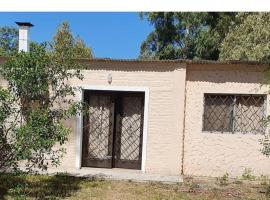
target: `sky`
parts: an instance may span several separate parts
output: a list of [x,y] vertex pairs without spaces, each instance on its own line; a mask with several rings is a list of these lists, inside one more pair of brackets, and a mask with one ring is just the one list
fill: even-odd
[[73,12],[68,13],[62,12],[56,13],[46,12],[40,13],[36,12],[32,13],[27,12],[23,13],[1,13],[0,14],[0,26],[12,26],[16,27],[15,21],[31,22],[35,26],[31,28],[31,40],[38,42],[50,41],[56,32],[58,25],[65,21],[69,21],[74,36],[78,35],[83,38],[87,45],[93,49],[95,57],[102,58],[119,58],[130,59],[139,57],[141,43],[145,40],[147,36],[153,29],[153,28],[146,19],[140,20],[139,13],[131,12],[124,12],[120,13],[114,12],[107,13],[97,12],[86,13],[78,12],[79,13]]

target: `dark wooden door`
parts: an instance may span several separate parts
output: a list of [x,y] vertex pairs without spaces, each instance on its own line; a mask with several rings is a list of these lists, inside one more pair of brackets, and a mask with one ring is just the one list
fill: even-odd
[[111,168],[115,167],[118,168],[141,169],[142,140],[143,126],[144,93],[110,92],[89,91],[85,93],[85,102],[87,102],[89,106],[88,112],[86,116],[84,116],[83,145],[83,153],[82,166],[97,167]]
[[108,93],[95,93],[93,92],[90,96],[88,92],[85,95],[85,102],[88,103],[88,113],[84,116],[83,137],[83,145],[82,166],[110,168],[112,168],[112,159],[113,137],[114,103],[114,99],[112,95]]
[[115,132],[114,159],[114,167],[121,168],[137,169],[141,169],[142,146],[143,126],[144,96],[142,93],[137,93],[133,94],[131,93],[129,94],[124,94],[120,95],[119,101],[119,106],[118,111],[116,116],[115,125],[116,129]]

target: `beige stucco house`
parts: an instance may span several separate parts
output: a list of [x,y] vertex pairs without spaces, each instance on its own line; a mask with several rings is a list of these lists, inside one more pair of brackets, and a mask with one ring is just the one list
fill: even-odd
[[266,131],[262,125],[262,121],[269,111],[268,86],[262,86],[266,65],[254,62],[226,62],[177,60],[173,61],[152,61],[96,59],[82,61],[87,64],[87,69],[83,70],[84,81],[70,80],[70,84],[84,88],[76,96],[77,100],[86,101],[91,107],[88,116],[79,116],[75,119],[70,119],[66,124],[73,129],[66,147],[67,152],[59,169],[64,170],[96,167],[107,168],[123,168],[140,170],[145,173],[168,175],[181,175],[220,176],[227,172],[232,176],[241,176],[245,168],[251,168],[256,176],[269,174],[270,158],[265,157],[260,151],[262,147],[259,141]]
[[[245,169],[250,168],[255,175],[270,175],[270,160],[259,151],[262,147],[259,141],[267,131],[263,125],[263,121],[269,112],[268,86],[262,85],[264,78],[264,71],[268,65],[255,62],[244,62],[234,61],[228,62],[206,61],[174,60],[153,61],[133,60],[92,59],[79,61],[86,64],[87,68],[83,70],[84,80],[70,80],[70,84],[83,88],[76,95],[77,100],[89,103],[89,112],[86,116],[79,115],[75,118],[67,121],[66,125],[72,128],[72,133],[65,147],[67,152],[58,171],[67,171],[76,169],[85,171],[95,168],[122,168],[132,170],[139,170],[144,174],[177,175],[221,176],[226,172],[235,177],[241,175]],[[4,58],[0,58],[0,63],[6,62]]]
[[78,100],[87,101],[92,108],[88,117],[79,116],[67,123],[74,129],[67,145],[67,154],[62,164],[64,168],[98,167],[138,169],[145,173],[151,173],[165,175],[181,175],[220,176],[227,172],[232,176],[240,176],[246,168],[251,168],[256,176],[269,174],[270,160],[259,151],[262,147],[259,141],[265,132],[262,121],[268,113],[267,86],[262,86],[265,66],[259,63],[241,62],[185,61],[187,60],[166,61],[112,60],[108,59],[94,59],[85,61],[89,67],[82,72],[86,78],[82,81],[71,80],[71,84],[84,88],[77,96]]

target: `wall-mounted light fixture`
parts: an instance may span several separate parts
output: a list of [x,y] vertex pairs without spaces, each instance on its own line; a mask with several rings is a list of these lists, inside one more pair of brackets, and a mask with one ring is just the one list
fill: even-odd
[[110,85],[112,82],[112,74],[109,73],[107,76],[107,80]]

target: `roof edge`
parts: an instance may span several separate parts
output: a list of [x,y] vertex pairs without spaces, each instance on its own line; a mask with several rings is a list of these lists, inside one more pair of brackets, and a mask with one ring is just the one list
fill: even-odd
[[[165,63],[177,63],[196,64],[208,64],[233,65],[241,64],[252,65],[270,65],[270,60],[269,62],[263,61],[251,61],[231,60],[220,61],[212,60],[193,60],[185,59],[165,60],[151,60],[131,59],[121,59],[101,58],[92,58],[90,59],[86,58],[83,58],[79,59],[75,59],[78,61],[83,63],[100,62],[105,62],[110,63],[108,62],[117,63]],[[4,56],[0,56],[0,61],[5,61],[12,58],[13,57]]]
[[117,62],[136,63],[177,63],[196,64],[239,64],[258,65],[270,65],[270,62],[260,61],[250,61],[232,60],[219,61],[213,60],[196,60],[184,59],[166,60],[150,60],[132,59],[120,59],[102,58],[94,58],[90,59],[76,59],[76,60],[84,62]]

